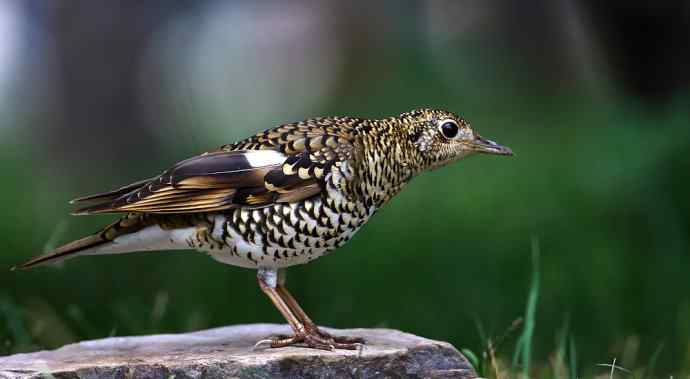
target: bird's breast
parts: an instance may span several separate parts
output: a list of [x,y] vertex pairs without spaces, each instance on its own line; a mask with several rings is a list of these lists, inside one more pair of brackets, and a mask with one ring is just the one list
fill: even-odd
[[257,209],[243,208],[233,209],[215,215],[213,229],[209,237],[218,244],[210,243],[199,248],[218,261],[228,264],[249,268],[272,267],[286,267],[307,263],[345,244],[361,227],[375,211],[374,207],[353,201],[343,194],[336,184],[329,182],[325,191],[318,196],[292,203],[277,204]]

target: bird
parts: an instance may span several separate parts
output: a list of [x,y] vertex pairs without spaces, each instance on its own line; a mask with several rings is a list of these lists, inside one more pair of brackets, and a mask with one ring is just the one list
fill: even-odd
[[276,336],[257,342],[271,348],[279,348],[293,345],[325,350],[362,348],[365,339],[332,335],[316,326],[285,286],[287,267],[308,263],[344,245],[380,209],[399,193],[416,176],[476,154],[514,155],[511,149],[479,135],[462,116],[440,109],[420,108],[392,117],[377,119],[350,117],[322,117],[284,124],[182,161],[156,176],[107,192],[73,199],[71,203],[84,204],[72,215],[119,214],[119,218],[93,234],[66,244],[14,267],[18,269],[27,269],[80,256],[168,250],[197,250],[222,263],[257,270],[257,284],[290,325],[293,334]]

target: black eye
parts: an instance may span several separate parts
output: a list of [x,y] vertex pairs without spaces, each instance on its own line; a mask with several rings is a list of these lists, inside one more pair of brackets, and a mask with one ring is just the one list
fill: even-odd
[[458,133],[459,128],[456,122],[449,120],[448,121],[444,121],[441,126],[441,130],[444,136],[447,138],[451,139],[455,137]]

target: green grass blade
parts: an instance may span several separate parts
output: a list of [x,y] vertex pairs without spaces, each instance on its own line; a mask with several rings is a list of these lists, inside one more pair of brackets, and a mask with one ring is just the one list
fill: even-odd
[[540,287],[540,273],[539,264],[540,248],[538,239],[535,236],[532,240],[532,281],[528,297],[525,314],[525,319],[523,331],[518,341],[513,359],[513,367],[517,366],[517,362],[521,364],[523,378],[529,378],[530,361],[532,354],[532,344],[536,323],[535,319]]
[[651,378],[653,377],[653,373],[657,360],[661,353],[664,347],[664,343],[663,342],[659,344],[659,345],[655,350],[651,357],[650,358],[649,362],[645,370],[644,369],[644,374],[643,378]]
[[573,337],[571,336],[569,340],[569,361],[570,379],[576,379],[578,378],[577,373],[577,355],[575,342]]

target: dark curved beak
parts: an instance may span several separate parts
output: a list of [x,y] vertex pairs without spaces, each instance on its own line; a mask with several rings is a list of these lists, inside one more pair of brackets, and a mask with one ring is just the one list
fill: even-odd
[[476,152],[480,153],[489,154],[511,156],[513,155],[513,151],[509,147],[501,145],[491,140],[486,139],[478,135],[474,139],[470,144],[471,148]]

